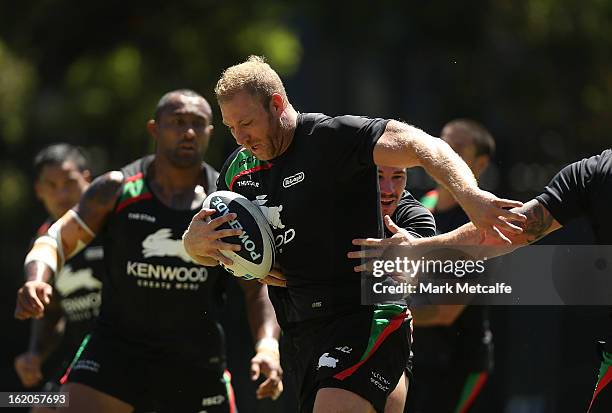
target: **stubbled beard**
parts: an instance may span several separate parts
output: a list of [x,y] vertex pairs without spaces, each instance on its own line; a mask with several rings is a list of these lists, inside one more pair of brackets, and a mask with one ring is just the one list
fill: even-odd
[[185,169],[190,168],[201,163],[201,156],[198,151],[194,152],[193,156],[185,157],[187,156],[181,156],[178,154],[179,148],[174,150],[168,151],[167,156],[170,163],[175,167],[181,169]]
[[285,134],[289,129],[289,124],[285,122],[282,115],[279,117],[277,122],[274,122],[271,113],[269,116],[269,122],[270,126],[275,125],[274,129],[268,136],[270,143],[271,149],[273,153],[269,154],[273,157],[276,157],[280,155],[281,147],[283,143],[283,138]]

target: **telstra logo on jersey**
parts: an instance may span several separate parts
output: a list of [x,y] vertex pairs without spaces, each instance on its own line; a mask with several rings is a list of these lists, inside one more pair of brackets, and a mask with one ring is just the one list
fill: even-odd
[[291,176],[284,178],[283,183],[283,187],[286,188],[297,184],[301,182],[305,179],[305,175],[304,172],[299,172]]
[[[244,248],[248,251],[250,255],[253,260],[257,260],[261,258],[261,254],[255,251],[255,242],[252,241],[246,231],[242,231],[244,232],[238,236],[240,241]],[[229,213],[229,208],[224,202],[221,197],[213,197],[210,204],[219,212],[224,216]],[[228,225],[232,228],[237,229],[243,229],[243,227],[237,219],[228,222]]]

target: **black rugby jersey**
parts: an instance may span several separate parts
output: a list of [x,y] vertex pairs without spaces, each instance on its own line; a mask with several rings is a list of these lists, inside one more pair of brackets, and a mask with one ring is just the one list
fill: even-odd
[[610,205],[612,205],[612,151],[609,149],[604,151],[599,155],[593,156],[571,164],[562,169],[545,188],[543,193],[536,197],[559,223],[564,225],[573,219],[584,216],[589,220],[598,244],[607,245],[612,245],[612,219],[610,215]]
[[[599,154],[573,163],[563,168],[551,181],[545,188],[543,193],[536,198],[560,224],[565,225],[571,220],[581,217],[586,217],[591,225],[596,242],[601,245],[612,245],[612,219],[610,215],[610,205],[612,205],[612,150],[608,149]],[[605,348],[607,352],[612,352],[612,325],[609,331]],[[580,279],[577,275],[576,284],[580,283]]]
[[[436,235],[436,224],[432,215],[422,204],[413,197],[411,193],[407,191],[403,191],[402,195],[399,201],[396,208],[391,217],[392,221],[401,228],[405,229],[412,235],[419,238],[426,237],[430,237]],[[385,225],[385,237],[390,238],[392,235]]]
[[[174,349],[185,357],[216,358],[223,353],[222,333],[214,315],[220,304],[221,296],[219,270],[215,267],[204,267],[194,262],[186,252],[182,244],[181,237],[193,216],[201,207],[191,210],[175,210],[164,205],[149,188],[147,181],[147,172],[154,156],[139,159],[123,168],[124,180],[120,197],[104,228],[105,261],[107,266],[107,279],[104,284],[102,306],[97,331],[110,334],[129,343],[141,345],[143,349]],[[204,164],[206,193],[213,192],[216,188],[215,181],[218,175],[212,167]]]
[[277,294],[278,289],[270,288],[270,298],[276,310],[279,321],[300,321],[351,310],[360,305],[360,276],[353,271],[354,262],[345,255],[354,249],[352,238],[382,237],[377,169],[373,161],[373,147],[384,131],[388,120],[349,116],[331,117],[321,114],[299,114],[293,140],[285,152],[271,161],[259,161],[246,149],[238,148],[227,160],[222,169],[218,184],[219,188],[240,193],[261,207],[272,227],[277,249],[276,261],[287,278],[288,290],[284,293]]
[[[430,237],[436,234],[436,228],[434,219],[431,213],[418,201],[408,191],[404,190],[395,210],[391,216],[391,220],[398,226],[408,231],[410,235],[417,238]],[[404,297],[404,293],[389,293],[381,294],[378,291],[374,297],[376,303],[385,303],[410,304],[410,298]],[[363,287],[370,291],[376,291],[376,284],[382,284],[388,286],[395,286],[399,283],[391,277],[384,278],[370,277],[363,281]],[[386,239],[394,236],[385,225],[384,229]]]
[[[76,350],[86,334],[90,332],[100,311],[102,285],[104,277],[103,249],[101,241],[97,238],[88,246],[66,262],[62,269],[52,279],[55,294],[65,319],[65,330],[58,351],[66,353],[66,357],[71,357]],[[50,218],[37,230],[37,237],[45,234],[53,223]]]
[[[467,305],[452,325],[446,326],[415,327],[415,364],[426,365],[438,365],[451,362],[460,362],[475,370],[487,370],[492,368],[493,358],[492,334],[489,325],[489,311],[487,306],[473,306]],[[432,211],[436,224],[436,234],[449,232],[469,222],[469,218],[459,204],[446,211],[435,211],[438,195],[436,190],[432,190],[425,195],[421,201],[425,205]]]

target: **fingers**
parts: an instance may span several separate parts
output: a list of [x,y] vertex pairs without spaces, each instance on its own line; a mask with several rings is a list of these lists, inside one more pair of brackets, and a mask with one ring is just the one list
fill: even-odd
[[493,226],[491,230],[487,231],[487,235],[488,234],[495,238],[501,239],[504,243],[508,244],[512,244],[512,243],[509,238],[506,237],[497,227]]
[[230,259],[221,254],[219,251],[216,251],[211,254],[211,257],[220,262],[228,266],[232,266],[233,265],[233,261]]
[[47,284],[42,286],[35,289],[35,291],[40,302],[44,304],[44,305],[48,305],[50,303],[52,294],[52,290],[51,286]]
[[18,290],[15,314],[15,318],[22,320],[33,317],[37,318],[43,315],[44,306],[37,296],[36,292],[29,287],[24,286]]
[[36,385],[43,379],[42,374],[40,368],[40,363],[35,360],[31,355],[26,353],[21,355],[16,358],[14,364],[15,370],[21,381],[24,386],[28,388]]
[[236,252],[241,250],[241,246],[236,244],[232,244],[217,240],[212,243],[212,247],[218,250],[225,250],[234,251]]
[[497,206],[501,208],[509,208],[522,207],[523,203],[519,201],[512,200],[500,198],[496,198],[493,203]]
[[260,360],[255,357],[251,360],[250,372],[251,378],[254,381],[258,379],[260,374]]
[[368,263],[366,263],[356,266],[353,267],[354,272],[358,272],[357,273],[368,271],[369,265],[368,267]]
[[206,209],[202,208],[198,213],[193,216],[192,221],[200,220],[204,220],[216,212],[216,210],[212,209]]
[[351,251],[347,253],[347,257],[353,259],[365,259],[381,257],[385,249],[375,248],[364,249],[355,251]]
[[269,275],[264,278],[257,281],[261,283],[262,284],[269,285],[277,287],[287,287],[287,281],[284,279],[280,279],[275,277],[271,275]]
[[215,234],[216,239],[217,238],[223,238],[233,236],[238,236],[242,235],[244,231],[241,229],[235,228],[237,229],[229,229],[217,230]]
[[400,229],[391,219],[389,215],[385,215],[384,218],[384,222],[387,227],[391,232],[393,234],[397,233]]
[[283,383],[277,378],[268,378],[262,383],[257,388],[256,395],[257,399],[270,398],[275,401],[281,394],[283,390]]
[[498,211],[498,216],[500,216],[507,220],[512,221],[525,222],[527,218],[524,214],[517,212],[501,208],[500,207]]
[[234,213],[230,213],[220,217],[211,220],[208,224],[211,229],[215,229],[222,225],[235,219],[238,216]]
[[515,234],[519,234],[523,232],[522,228],[515,225],[502,219],[498,219],[495,223],[494,225],[508,232]]
[[276,268],[272,268],[269,273],[269,275],[273,276],[275,278],[282,280],[286,280],[286,278],[280,270]]
[[353,239],[352,242],[353,245],[364,246],[378,246],[390,244],[391,242],[387,239],[369,238],[365,238],[367,239]]

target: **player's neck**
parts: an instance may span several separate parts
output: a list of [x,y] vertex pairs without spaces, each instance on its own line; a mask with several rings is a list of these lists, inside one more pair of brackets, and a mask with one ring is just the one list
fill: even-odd
[[437,187],[438,195],[438,199],[435,208],[436,211],[443,212],[450,210],[457,206],[458,204],[457,202],[450,192],[443,187]]
[[156,157],[149,167],[148,174],[148,183],[158,199],[167,206],[177,209],[193,209],[195,204],[201,203],[202,199],[205,195],[202,190],[202,166],[199,164],[189,168],[178,168],[174,167],[161,157]]
[[289,104],[282,115],[280,120],[281,124],[281,128],[280,132],[281,136],[279,150],[279,155],[281,155],[287,151],[293,140],[295,132],[297,125],[297,118],[298,114],[293,107]]

